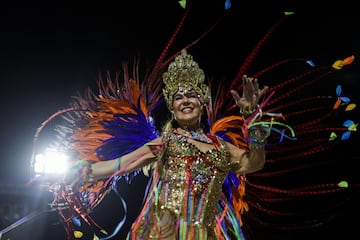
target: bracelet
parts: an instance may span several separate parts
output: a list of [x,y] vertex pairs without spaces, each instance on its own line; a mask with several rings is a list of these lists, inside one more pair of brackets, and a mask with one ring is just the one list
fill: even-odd
[[250,151],[251,150],[256,150],[261,149],[265,147],[265,144],[259,143],[250,142],[248,145]]
[[115,173],[120,170],[121,158],[120,156],[119,158],[117,158],[114,170],[114,174]]
[[249,145],[248,144],[249,150],[256,150],[265,148],[266,140],[270,135],[270,130],[266,125],[264,126],[254,126],[250,128],[249,129],[249,141],[248,139]]
[[259,143],[264,143],[268,137],[269,137],[270,133],[268,129],[268,128],[261,127],[258,127],[254,128],[250,128],[249,132],[250,142]]

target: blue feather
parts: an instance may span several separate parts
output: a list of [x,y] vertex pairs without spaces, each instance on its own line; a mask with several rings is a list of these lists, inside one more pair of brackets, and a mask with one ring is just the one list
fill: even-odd
[[[151,141],[159,136],[159,134],[155,127],[154,121],[151,116],[147,117],[141,110],[140,105],[140,97],[137,106],[133,105],[134,114],[116,114],[112,120],[104,121],[100,123],[104,128],[104,132],[113,137],[104,140],[102,145],[96,149],[97,155],[104,159],[115,159],[135,150],[150,141]],[[129,183],[131,179],[141,172],[140,168],[129,174],[125,175],[126,181]]]

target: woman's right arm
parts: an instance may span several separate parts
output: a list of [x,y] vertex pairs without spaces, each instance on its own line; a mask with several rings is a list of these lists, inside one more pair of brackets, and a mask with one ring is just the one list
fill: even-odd
[[123,170],[119,173],[122,175],[133,171],[137,169],[145,166],[156,160],[155,152],[161,151],[162,145],[162,137],[159,137],[148,143],[127,154],[123,155],[120,160],[120,165],[118,165],[118,159],[97,162],[91,165],[92,170],[92,174],[95,179],[104,178],[108,177],[112,175],[121,168]]

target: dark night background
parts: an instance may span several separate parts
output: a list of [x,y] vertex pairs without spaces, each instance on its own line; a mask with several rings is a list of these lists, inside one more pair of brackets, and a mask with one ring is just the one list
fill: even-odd
[[[2,222],[0,226],[1,230],[18,219],[47,204],[47,195],[40,190],[23,188],[22,185],[29,180],[30,164],[34,134],[42,122],[59,109],[67,107],[71,96],[81,93],[89,86],[95,86],[99,72],[119,70],[123,60],[132,60],[135,55],[140,55],[143,59],[154,61],[163,49],[184,11],[175,0],[156,1],[13,1],[6,4],[1,2],[0,15],[0,76],[2,89],[1,93],[0,184]],[[177,51],[196,38],[222,15],[226,15],[220,25],[204,39],[189,50],[205,71],[209,74],[225,76],[231,79],[257,42],[285,11],[295,11],[295,15],[291,17],[277,29],[265,45],[254,63],[255,67],[275,62],[280,59],[298,57],[310,58],[320,65],[327,65],[351,55],[355,55],[355,62],[344,71],[347,82],[344,91],[355,102],[359,103],[360,76],[359,63],[357,58],[360,54],[360,29],[358,25],[360,18],[353,1],[328,2],[318,3],[309,0],[295,1],[253,1],[233,0],[231,10],[225,13],[223,9],[224,1],[195,1],[193,10],[171,52]],[[301,239],[314,236],[331,239],[336,236],[340,239],[357,239],[348,237],[358,233],[354,227],[360,223],[359,218],[358,194],[340,215],[324,229],[314,230],[293,235],[282,231],[258,233],[258,239]],[[53,225],[57,220],[56,213],[47,213],[34,218],[8,233],[6,239],[18,240],[39,239],[66,239],[61,225]],[[356,132],[347,145],[337,150],[344,159],[351,177],[355,176],[355,161],[360,160],[355,148],[359,146],[359,138]],[[143,194],[141,177],[131,186],[122,186],[128,192],[124,197],[130,202],[128,223],[132,221],[137,211]],[[114,203],[117,199],[111,194],[95,212],[96,216],[111,225],[119,214]],[[8,218],[5,208],[17,214]],[[349,159],[354,161],[349,164]]]

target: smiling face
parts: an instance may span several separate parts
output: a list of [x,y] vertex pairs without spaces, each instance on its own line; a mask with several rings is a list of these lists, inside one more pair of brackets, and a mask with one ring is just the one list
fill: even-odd
[[173,98],[173,105],[172,103],[174,117],[175,119],[181,127],[186,127],[195,129],[200,126],[201,112],[201,103],[198,94],[193,90],[188,91],[177,91]]

